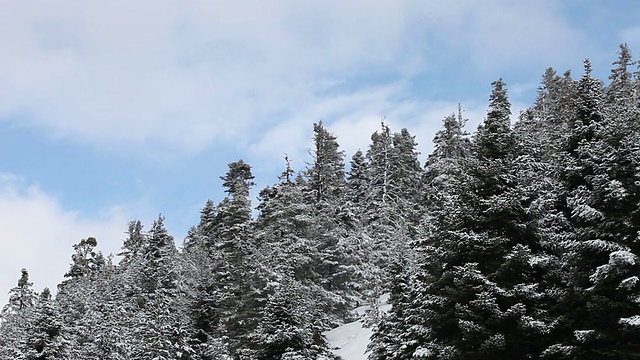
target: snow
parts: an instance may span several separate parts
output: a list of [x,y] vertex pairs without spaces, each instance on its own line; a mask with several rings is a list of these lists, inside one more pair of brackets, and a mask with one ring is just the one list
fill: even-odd
[[[363,321],[362,319],[341,326],[326,332],[325,335],[334,353],[346,360],[366,360],[369,355],[365,353],[370,340],[372,333],[372,329],[363,327]],[[387,302],[389,295],[385,294],[379,300],[380,304],[379,308],[381,312],[387,312],[392,308]],[[353,310],[362,317],[371,308],[368,306],[362,306]]]
[[627,318],[621,318],[619,322],[621,324],[626,326],[635,327],[639,327],[640,325],[640,315],[634,315],[634,316]]
[[325,333],[328,341],[332,348],[335,348],[334,353],[340,356],[345,360],[366,360],[367,356],[365,353],[372,333],[372,329],[364,328],[361,320],[343,325]]
[[574,337],[580,342],[584,342],[586,341],[595,334],[595,330],[578,330],[574,331]]
[[640,280],[637,276],[632,276],[622,281],[618,287],[618,289],[632,290],[632,289],[636,287],[636,286]]
[[609,263],[621,266],[624,265],[632,266],[635,265],[638,259],[636,255],[629,251],[615,251],[610,254],[610,258]]

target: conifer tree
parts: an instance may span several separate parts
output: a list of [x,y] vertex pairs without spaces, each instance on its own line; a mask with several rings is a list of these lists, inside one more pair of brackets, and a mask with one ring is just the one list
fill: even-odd
[[247,349],[251,347],[246,336],[255,328],[259,310],[264,300],[260,290],[267,280],[263,275],[262,266],[256,259],[256,241],[253,222],[251,216],[251,202],[249,198],[249,192],[254,183],[250,165],[241,160],[229,164],[229,170],[221,179],[228,195],[218,204],[214,243],[215,251],[213,266],[215,273],[211,287],[208,291],[208,306],[217,308],[218,318],[217,337],[224,336],[228,338],[230,351],[236,359]]
[[443,123],[443,128],[436,133],[433,140],[434,146],[433,152],[428,156],[423,177],[424,194],[424,203],[427,218],[423,219],[423,226],[429,227],[436,223],[441,227],[455,227],[455,219],[459,218],[454,210],[459,204],[460,198],[464,191],[462,184],[467,184],[469,180],[465,176],[465,163],[471,153],[471,143],[469,139],[469,135],[464,128],[466,121],[462,116],[461,107],[457,116],[453,114],[444,118]]
[[16,287],[12,288],[9,293],[9,300],[8,304],[4,306],[0,315],[0,357],[8,359],[26,359],[27,348],[26,347],[27,339],[31,331],[30,327],[35,316],[35,306],[37,303],[38,295],[33,289],[33,283],[29,281],[29,274],[27,269],[23,268]]
[[371,135],[371,143],[366,155],[368,162],[366,178],[368,182],[364,206],[363,228],[365,233],[362,238],[368,242],[363,262],[371,265],[367,276],[367,298],[375,305],[390,279],[389,269],[395,262],[414,257],[410,246],[416,235],[418,222],[422,216],[422,210],[419,205],[422,197],[422,170],[420,166],[415,138],[405,129],[393,134],[388,125],[382,122],[381,129]]
[[361,150],[357,150],[355,154],[352,157],[350,163],[350,169],[347,174],[348,194],[348,198],[350,202],[360,208],[364,207],[367,194],[366,193],[369,180],[368,177],[368,165],[365,156]]
[[313,161],[311,165],[306,171],[306,175],[310,192],[316,204],[320,207],[324,207],[333,205],[341,199],[344,194],[345,188],[344,152],[340,151],[336,136],[329,132],[324,126],[323,122],[321,121],[313,125],[314,134],[313,139],[314,149],[310,151]]
[[640,310],[635,300],[640,294],[640,288],[635,281],[640,275],[637,244],[638,228],[638,166],[638,133],[631,124],[637,121],[637,110],[622,105],[631,93],[628,81],[629,75],[625,69],[629,64],[630,53],[622,45],[619,60],[614,64],[619,66],[612,72],[612,82],[606,95],[601,82],[591,76],[591,67],[589,61],[585,60],[585,73],[579,82],[574,125],[571,134],[571,141],[566,148],[567,166],[563,176],[566,194],[564,213],[571,227],[571,235],[564,244],[571,276],[569,282],[571,296],[568,300],[564,344],[572,348],[571,356],[587,359],[615,359],[640,357],[640,345],[635,340],[640,329],[631,321]]
[[304,201],[304,184],[293,181],[290,177],[290,166],[289,162],[279,184],[263,189],[260,194],[261,203],[256,207],[260,212],[256,224],[256,236],[260,246],[260,253],[267,265],[275,271],[302,283],[309,284],[320,281],[315,266],[319,259],[320,255],[317,248],[313,242],[313,207]]
[[101,300],[94,296],[93,288],[107,262],[101,252],[95,250],[98,241],[92,237],[80,240],[77,244],[73,245],[74,252],[71,257],[70,269],[65,275],[65,280],[58,285],[58,292],[55,300],[60,316],[64,319],[62,331],[65,338],[74,345],[70,350],[71,356],[79,356],[84,353],[90,352],[95,340],[95,324],[92,320],[91,305]]
[[313,208],[313,225],[311,237],[313,245],[318,251],[318,256],[313,265],[315,271],[318,275],[315,285],[320,286],[319,292],[324,294],[320,295],[323,300],[327,301],[326,305],[339,321],[346,319],[350,310],[350,272],[342,265],[351,261],[344,256],[350,257],[351,247],[348,228],[351,224],[352,216],[351,206],[347,199],[347,188],[345,176],[344,152],[340,150],[336,137],[325,128],[323,122],[314,124],[313,148],[310,152],[313,160],[304,173],[306,180],[306,194],[307,201]]
[[[549,328],[549,318],[545,314],[545,305],[537,302],[541,295],[536,274],[545,272],[532,261],[540,250],[536,235],[525,231],[529,222],[522,201],[522,189],[518,186],[515,162],[519,153],[515,137],[510,125],[510,107],[504,82],[494,81],[486,120],[478,129],[474,139],[472,156],[462,161],[463,167],[451,175],[466,176],[466,190],[458,191],[453,188],[451,201],[434,203],[452,207],[450,211],[459,216],[454,222],[438,216],[428,232],[430,238],[420,244],[419,249],[425,254],[412,285],[394,296],[403,313],[404,340],[389,345],[393,353],[371,359],[386,358],[408,359],[414,357],[429,359],[449,358],[506,359],[536,357],[545,349],[543,335]],[[437,163],[435,156],[430,163]]]
[[147,244],[141,258],[142,263],[138,286],[141,292],[138,296],[139,311],[135,314],[134,321],[137,325],[136,337],[143,345],[135,356],[144,355],[159,359],[175,359],[188,358],[190,350],[186,342],[191,338],[187,328],[188,324],[183,292],[180,286],[180,273],[177,261],[178,254],[173,238],[168,232],[164,224],[164,217],[160,214],[158,219],[153,223],[147,237]]
[[126,265],[130,262],[135,258],[141,255],[146,245],[145,238],[142,231],[143,225],[139,220],[135,220],[130,222],[129,221],[127,233],[128,237],[124,240],[123,245],[121,251],[118,255],[123,256],[122,263]]
[[334,358],[329,351],[320,327],[316,325],[317,317],[314,308],[312,294],[307,287],[284,275],[274,287],[268,290],[269,295],[265,304],[261,320],[251,337],[256,349],[252,358],[259,359],[327,359]]
[[13,313],[19,312],[33,306],[37,297],[36,293],[33,289],[33,283],[29,281],[29,274],[27,269],[23,268],[21,271],[21,276],[17,283],[17,287],[11,289],[9,293],[9,302],[2,310],[2,314]]
[[57,308],[56,303],[52,300],[50,290],[46,287],[40,295],[29,331],[29,335],[26,344],[25,354],[27,359],[34,360],[63,359],[67,358],[69,347],[61,333],[63,327],[60,315]]

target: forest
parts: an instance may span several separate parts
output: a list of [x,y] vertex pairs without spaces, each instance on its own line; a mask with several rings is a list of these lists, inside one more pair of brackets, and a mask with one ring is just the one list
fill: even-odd
[[[249,164],[241,160],[229,163],[227,173],[220,177],[226,196],[218,201],[206,200],[200,212],[200,219],[179,246],[164,226],[162,215],[146,228],[139,220],[130,221],[120,253],[103,256],[94,237],[80,240],[71,250],[70,267],[53,296],[51,289],[35,290],[27,269],[16,269],[17,284],[0,314],[0,359],[254,359],[267,360],[336,359],[322,332],[356,319],[352,309],[365,303],[374,307],[365,320],[374,331],[368,351],[369,360],[398,359],[640,359],[640,70],[626,43],[621,45],[607,81],[593,77],[589,60],[584,61],[584,72],[575,80],[569,70],[560,75],[551,67],[543,74],[535,102],[513,121],[507,86],[501,78],[491,84],[487,115],[475,131],[467,132],[461,106],[444,119],[433,140],[433,150],[422,165],[415,138],[407,129],[393,130],[383,121],[366,149],[346,157],[335,136],[320,122],[313,124],[311,158],[305,169],[294,169],[285,155],[279,182],[261,189],[255,208],[249,196],[255,180]],[[389,294],[390,312],[374,311],[381,294]]]

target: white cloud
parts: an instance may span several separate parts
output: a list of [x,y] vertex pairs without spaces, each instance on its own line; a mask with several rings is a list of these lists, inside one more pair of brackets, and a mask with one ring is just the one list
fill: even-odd
[[70,259],[73,252],[72,245],[87,237],[92,236],[98,240],[98,249],[106,255],[119,249],[126,230],[127,222],[124,210],[117,207],[105,210],[101,219],[83,219],[81,214],[62,208],[57,199],[45,193],[35,184],[30,184],[16,175],[0,173],[0,302],[4,303],[6,299],[5,294],[16,285],[21,268],[28,268],[35,289],[39,291],[48,286],[53,290],[62,279],[64,274],[69,268]]
[[[278,161],[287,153],[293,164],[294,170],[303,170],[310,158],[306,150],[312,148],[312,123],[322,120],[329,131],[336,135],[341,148],[346,154],[346,163],[358,149],[366,152],[370,143],[371,134],[379,130],[382,119],[395,132],[406,128],[416,137],[421,162],[431,153],[433,136],[442,126],[442,121],[446,116],[457,113],[458,103],[443,101],[416,100],[408,98],[406,86],[403,82],[387,85],[368,88],[350,94],[340,94],[307,104],[301,104],[298,111],[288,115],[289,120],[273,127],[267,131],[254,143],[249,146],[251,161],[259,171],[275,174],[284,169],[284,161]],[[487,87],[486,102],[469,99],[461,101],[464,118],[468,119],[467,131],[472,134],[486,117],[490,87]],[[516,121],[521,111],[527,108],[531,105],[512,101],[512,120]],[[531,84],[515,84],[513,93],[531,88]]]
[[[215,1],[176,2],[172,1],[47,2],[29,3],[13,1],[3,5],[0,19],[0,83],[0,118],[13,116],[25,126],[45,127],[59,136],[71,138],[105,148],[153,152],[157,147],[194,153],[217,143],[242,147],[254,141],[248,133],[259,134],[278,123],[271,133],[279,136],[300,135],[298,129],[290,134],[284,129],[295,123],[316,121],[328,114],[342,114],[343,118],[358,121],[364,116],[381,116],[339,100],[358,100],[366,89],[351,81],[371,73],[385,73],[397,81],[423,71],[446,51],[451,56],[467,56],[479,67],[508,67],[533,60],[546,61],[580,43],[578,35],[560,19],[552,2],[513,3],[501,1],[453,3],[449,1],[414,2],[368,1],[314,3],[285,1],[232,3]],[[391,92],[380,101],[395,102]],[[302,112],[310,116],[304,118],[294,118]]]

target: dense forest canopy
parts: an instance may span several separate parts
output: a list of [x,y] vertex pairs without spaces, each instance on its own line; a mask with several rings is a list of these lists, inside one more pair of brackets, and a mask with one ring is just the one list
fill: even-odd
[[390,293],[391,312],[367,314],[374,333],[369,349],[369,359],[640,359],[640,71],[627,46],[622,44],[607,83],[592,76],[591,62],[585,60],[583,74],[576,80],[569,71],[560,75],[550,67],[543,75],[535,102],[512,123],[507,84],[501,79],[493,82],[485,120],[470,134],[461,108],[446,117],[424,164],[420,163],[415,136],[407,129],[394,130],[383,120],[367,148],[350,155],[340,150],[338,138],[320,122],[313,124],[311,159],[305,169],[293,169],[286,155],[279,181],[260,190],[257,205],[249,197],[255,184],[250,165],[241,160],[230,163],[221,179],[226,196],[218,201],[206,200],[199,219],[180,247],[164,226],[162,215],[146,229],[140,221],[130,221],[118,260],[97,251],[98,241],[90,236],[73,246],[70,267],[54,297],[49,289],[35,291],[27,269],[16,269],[18,282],[0,316],[0,359],[335,359],[322,332],[354,319],[353,307],[364,304],[375,306],[381,294]]

